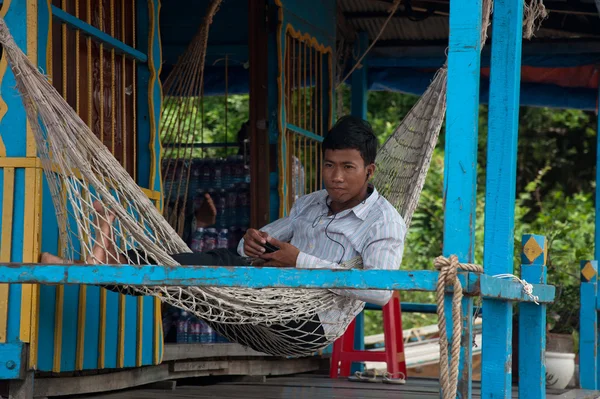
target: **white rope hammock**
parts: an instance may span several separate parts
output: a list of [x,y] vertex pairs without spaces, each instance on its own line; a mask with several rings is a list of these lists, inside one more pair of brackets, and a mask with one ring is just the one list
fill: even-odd
[[[178,266],[170,254],[191,252],[189,248],[140,189],[132,178],[63,98],[17,46],[4,21],[0,18],[0,43],[13,72],[36,140],[38,151],[51,192],[57,216],[64,257],[72,262],[91,256],[94,245],[102,245],[108,236],[110,250],[133,263]],[[305,356],[324,348],[340,336],[355,316],[363,309],[365,303],[335,294],[328,290],[216,288],[206,287],[128,287],[142,294],[153,295],[210,323],[215,330],[227,338],[266,353],[284,356]],[[447,72],[444,66],[436,75],[430,86],[381,149],[377,158],[378,170],[374,182],[378,189],[400,212],[408,224],[416,207],[445,113]],[[112,210],[116,218],[110,232],[100,232],[98,220],[108,218],[94,209],[95,200]],[[324,326],[325,334],[313,334],[314,316],[325,314]],[[361,259],[357,258],[345,264],[348,268],[361,267]],[[108,260],[94,259],[95,263],[117,263],[116,259]],[[484,36],[489,20],[487,11],[483,31]],[[486,0],[485,11],[490,9],[492,0]]]

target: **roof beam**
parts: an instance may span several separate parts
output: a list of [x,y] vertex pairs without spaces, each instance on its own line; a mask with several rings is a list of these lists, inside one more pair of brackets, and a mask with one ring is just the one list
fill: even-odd
[[[574,15],[557,12],[550,12],[548,18],[542,22],[541,29],[559,31],[563,33],[570,33],[589,36],[600,37],[600,22],[597,14],[593,17],[579,14]],[[390,14],[383,12],[348,12],[343,14],[349,22],[368,19],[386,19]],[[407,19],[409,16],[418,17],[420,13],[410,14],[403,10],[398,12],[393,16],[393,20]],[[439,15],[445,11],[437,9],[433,12]]]
[[339,3],[337,3],[337,28],[340,34],[341,34],[345,41],[350,42],[354,42],[356,35],[356,31],[352,25],[347,21],[341,8],[340,7]]

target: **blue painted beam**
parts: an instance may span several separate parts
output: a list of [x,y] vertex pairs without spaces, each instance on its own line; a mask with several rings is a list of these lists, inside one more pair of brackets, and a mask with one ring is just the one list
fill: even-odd
[[[514,226],[517,150],[520,75],[522,32],[523,0],[496,0],[494,4],[493,21],[489,112],[488,121],[488,133],[484,237],[484,257],[485,273],[489,275],[513,273],[514,235]],[[483,300],[483,310],[486,316],[483,324],[482,347],[482,364],[486,365],[482,370],[482,397],[493,399],[500,398],[512,398],[512,303],[489,299]]]
[[[443,256],[456,255],[460,262],[473,263],[475,238],[477,153],[479,112],[479,97],[482,0],[453,0],[450,4],[447,91],[447,100],[444,181],[444,202],[445,206]],[[457,386],[457,396],[463,399],[471,399],[472,385],[473,299],[465,296],[462,301],[462,336],[452,336],[452,297],[446,294],[445,303],[446,326],[449,348],[454,340],[460,340],[460,355]],[[441,392],[441,396],[445,397],[447,393]]]
[[51,7],[53,17],[59,21],[64,23],[71,27],[80,31],[85,35],[90,36],[96,41],[102,43],[109,49],[113,49],[117,52],[125,55],[130,58],[134,59],[139,62],[146,63],[148,59],[147,55],[131,47],[83,21],[55,6]]
[[322,142],[324,139],[324,137],[315,134],[305,129],[299,127],[295,125],[288,123],[286,123],[286,128],[296,133],[318,142]]
[[597,288],[597,261],[592,260],[588,261],[581,261],[580,308],[579,342],[580,382],[581,388],[585,389],[594,390],[598,389],[598,361],[597,350],[598,342],[598,313],[596,308]]
[[[59,265],[17,264],[0,265],[0,283],[80,284],[101,285],[191,286],[263,288],[311,288],[324,289],[333,288],[417,291],[436,291],[438,272],[432,271],[355,270],[310,269],[238,266],[233,267],[211,266],[169,266],[147,265],[140,266],[128,265]],[[532,302],[530,298],[522,294],[522,285],[513,281],[474,273],[460,272],[459,277],[465,295],[479,295],[492,296],[511,301]],[[539,302],[551,302],[554,297],[554,287],[536,284],[534,288],[534,294],[539,296]],[[446,292],[452,292],[452,286],[447,286]]]
[[[437,313],[437,304],[414,303],[410,303],[402,302],[401,305],[401,312],[412,313],[435,314]],[[367,303],[365,306],[365,310],[381,311],[382,307],[378,305]],[[481,314],[481,309],[478,313]]]
[[[338,288],[422,291],[435,291],[438,275],[436,271],[345,270],[250,267],[179,266],[175,267],[151,265],[138,266],[128,265],[63,265],[14,264],[0,266],[0,283],[16,283],[37,282],[47,284],[82,284],[105,285],[125,284],[132,285],[203,286],[219,287],[276,288],[286,287],[297,288]],[[477,293],[479,289],[478,284],[478,275],[473,273],[460,273],[459,277],[466,293]],[[498,284],[510,283],[498,279]]]
[[[531,303],[525,303],[519,305],[519,339],[518,343],[519,359],[518,369],[519,373],[519,397],[525,397],[535,399],[546,399],[546,373],[545,358],[546,336],[546,305],[542,303],[538,305]],[[521,278],[532,284],[545,284],[547,275],[546,261],[547,249],[547,242],[545,236],[533,235],[523,235],[522,240],[522,256]]]
[[[518,302],[534,302],[525,292],[522,285],[518,283],[508,285],[498,284],[499,279],[489,275],[480,275],[480,294],[483,298],[508,300]],[[532,284],[533,290],[533,295],[538,297],[537,303],[552,303],[555,297],[555,287],[553,286],[542,284]],[[530,283],[532,281],[525,279]]]

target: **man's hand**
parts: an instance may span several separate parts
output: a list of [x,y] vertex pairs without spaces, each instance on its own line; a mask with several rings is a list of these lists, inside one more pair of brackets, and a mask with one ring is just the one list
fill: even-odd
[[271,253],[266,253],[261,256],[261,258],[266,260],[265,266],[288,267],[295,267],[300,250],[294,246],[288,243],[282,242],[272,237],[268,237],[268,241],[273,245],[280,248],[278,251]]
[[217,211],[213,200],[210,195],[206,192],[205,198],[200,207],[195,213],[197,226],[204,228],[210,226],[214,224],[216,220]]
[[269,236],[266,232],[259,231],[251,228],[247,230],[247,231],[243,238],[244,240],[244,252],[247,256],[257,258],[261,257],[264,253],[266,249],[262,246],[266,243]]

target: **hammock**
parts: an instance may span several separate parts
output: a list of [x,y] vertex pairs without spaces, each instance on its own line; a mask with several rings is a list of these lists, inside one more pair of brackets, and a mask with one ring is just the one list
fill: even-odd
[[[107,218],[94,209],[94,201],[99,201],[117,217],[111,228],[109,249],[135,263],[177,266],[170,254],[191,252],[188,247],[125,170],[62,97],[17,46],[4,21],[0,18],[0,42],[12,70],[34,134],[38,151],[52,195],[57,217],[64,258],[73,262],[90,255],[94,245],[103,245],[104,239],[98,221]],[[310,355],[326,347],[341,335],[353,319],[364,307],[363,302],[345,297],[324,289],[261,289],[194,287],[126,287],[145,295],[153,295],[208,322],[219,333],[231,340],[269,354],[294,357]],[[430,86],[381,149],[377,158],[378,169],[374,182],[382,194],[398,208],[408,224],[416,206],[445,113],[446,68],[442,67]],[[324,337],[310,333],[316,314],[326,314]],[[485,0],[484,13],[483,36],[487,30],[491,0]],[[359,257],[344,265],[349,268],[362,266]]]

